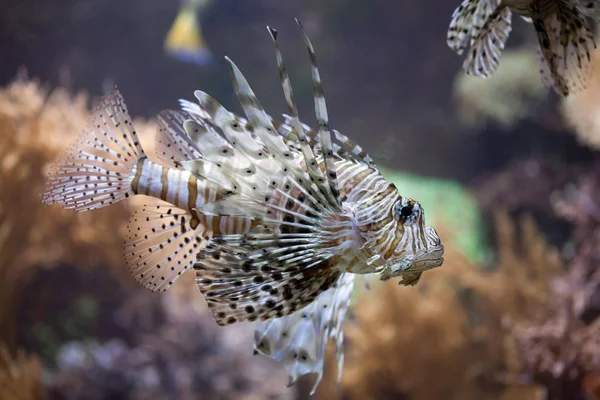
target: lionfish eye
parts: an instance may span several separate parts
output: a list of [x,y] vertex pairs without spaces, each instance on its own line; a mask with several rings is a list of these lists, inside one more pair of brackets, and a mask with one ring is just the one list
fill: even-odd
[[420,213],[420,209],[418,203],[409,202],[407,205],[406,201],[403,205],[400,201],[395,206],[394,211],[394,215],[395,219],[401,221],[406,224],[410,224],[411,223],[418,218]]
[[400,210],[400,215],[405,218],[406,218],[412,215],[413,214],[413,210],[412,207],[407,206],[403,206]]

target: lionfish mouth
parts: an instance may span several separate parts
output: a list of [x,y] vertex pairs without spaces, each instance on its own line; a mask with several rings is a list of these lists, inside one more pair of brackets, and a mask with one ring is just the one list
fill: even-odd
[[413,265],[406,270],[408,272],[420,272],[439,267],[443,264],[444,247],[441,243],[441,241],[435,229],[431,226],[426,226],[424,230],[426,244],[426,248],[417,253]]

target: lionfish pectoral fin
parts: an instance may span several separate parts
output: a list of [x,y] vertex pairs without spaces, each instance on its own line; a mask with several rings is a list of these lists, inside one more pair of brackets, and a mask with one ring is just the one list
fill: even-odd
[[533,20],[537,35],[541,55],[546,66],[542,65],[541,71],[545,85],[554,88],[557,93],[563,96],[583,90],[587,88],[591,73],[592,49],[596,48],[595,38],[588,23],[578,7],[573,7],[570,1],[558,0],[556,12],[542,19],[534,4],[534,11]]
[[478,0],[465,0],[454,10],[447,34],[447,46],[458,54],[461,55],[468,46],[472,27],[475,22],[473,18],[478,4]]
[[63,207],[82,211],[105,207],[135,194],[131,185],[136,174],[138,162],[145,157],[124,101],[118,90],[116,89],[103,97],[93,111],[91,123],[88,129],[70,148],[68,152],[51,166],[47,185],[41,200],[47,204],[58,204]]
[[228,110],[212,97],[204,92],[198,90],[193,93],[199,102],[198,106],[202,112],[207,114],[209,120],[219,128],[230,143],[235,143],[235,148],[240,150],[244,155],[252,159],[261,160],[265,158],[266,154],[264,146],[261,141],[256,139],[252,134],[253,129],[252,125],[248,123]]
[[[183,124],[183,128],[195,145],[202,151],[203,157],[215,161],[221,161],[229,159],[235,155],[234,146],[231,144],[208,126],[196,120],[188,119]],[[199,157],[189,158],[190,159],[196,159]]]
[[335,341],[338,361],[338,381],[340,380],[343,361],[343,335],[342,326],[350,303],[350,299],[354,285],[354,274],[345,273],[339,279],[334,286],[319,295],[315,301],[297,312],[277,319],[272,319],[258,324],[255,333],[254,348],[256,352],[269,357],[282,364],[288,375],[290,384],[295,382],[300,376],[313,373],[318,375],[310,394],[314,394],[323,374],[325,351],[327,342],[330,338]]
[[484,77],[488,77],[498,69],[500,57],[512,28],[511,20],[512,14],[510,8],[500,4],[488,18],[478,35],[473,42],[471,47],[463,64],[464,71],[469,75]]
[[256,229],[246,234],[215,236],[209,245],[198,254],[198,260],[195,265],[197,286],[205,297],[212,315],[220,326],[238,322],[260,320],[283,317],[300,309],[314,301],[320,294],[336,284],[341,274],[327,254],[321,251],[311,234],[274,234],[268,229]]
[[200,215],[216,216],[239,217],[249,218],[258,221],[263,220],[264,216],[263,208],[247,197],[233,194],[228,196],[221,200],[211,202],[200,208],[193,210]]
[[468,46],[473,45],[475,41],[479,36],[484,25],[490,16],[498,6],[500,2],[499,0],[464,0],[453,13],[449,28],[447,34],[447,46],[454,51],[460,56]]
[[179,166],[193,174],[199,180],[208,182],[215,185],[220,191],[224,195],[239,193],[243,183],[238,180],[236,176],[236,171],[231,169],[231,166],[220,160],[215,161],[202,158],[201,159],[182,161],[178,162]]
[[199,221],[188,212],[156,199],[146,204],[135,207],[129,221],[124,254],[128,268],[134,279],[148,289],[154,291],[166,291],[182,273],[192,267],[197,253],[205,246],[207,230]]
[[163,163],[171,167],[178,168],[177,161],[191,160],[200,158],[202,155],[198,147],[184,129],[184,123],[189,119],[189,115],[185,112],[169,110],[164,110],[159,113],[157,118],[158,122],[158,131],[156,139],[156,148],[155,153],[158,159]]
[[299,169],[299,166],[290,159],[290,154],[289,149],[277,132],[272,123],[271,119],[261,106],[260,103],[243,74],[231,59],[227,57],[225,58],[229,63],[233,80],[234,90],[239,101],[250,123],[254,127],[254,132],[267,148],[271,154],[273,154],[282,162],[292,168]]

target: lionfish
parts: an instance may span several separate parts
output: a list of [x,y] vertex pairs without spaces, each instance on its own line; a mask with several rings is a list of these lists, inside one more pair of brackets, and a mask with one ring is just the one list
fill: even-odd
[[463,68],[468,75],[488,77],[498,69],[501,54],[512,27],[512,10],[533,25],[537,35],[540,72],[544,85],[552,88],[559,94],[564,96],[586,89],[591,71],[591,51],[596,48],[595,38],[585,17],[597,19],[600,8],[600,1],[596,0],[464,0],[460,6],[454,11],[447,36],[447,45],[459,55],[469,47]]
[[146,195],[146,202],[131,213],[124,253],[126,263],[135,280],[152,291],[166,291],[185,270],[195,269],[197,285],[218,325],[260,320],[255,338],[255,350],[284,364],[292,384],[299,375],[316,372],[321,379],[326,341],[331,337],[337,342],[338,380],[343,360],[342,323],[351,298],[355,274],[378,274],[383,281],[398,276],[402,285],[415,285],[424,271],[443,265],[443,246],[434,228],[425,225],[424,210],[417,201],[400,195],[394,185],[386,180],[363,149],[341,133],[330,130],[325,99],[313,47],[298,21],[311,59],[317,131],[299,121],[290,83],[277,41],[277,30],[268,28],[275,46],[277,64],[289,113],[282,122],[274,120],[264,111],[241,71],[228,57],[235,91],[247,118],[236,116],[203,91],[194,92],[198,103],[181,100],[183,111],[165,110],[159,114],[155,162],[144,153],[122,97],[116,89],[104,97],[94,111],[91,126],[50,171],[43,202],[81,211],[101,208],[136,195]]

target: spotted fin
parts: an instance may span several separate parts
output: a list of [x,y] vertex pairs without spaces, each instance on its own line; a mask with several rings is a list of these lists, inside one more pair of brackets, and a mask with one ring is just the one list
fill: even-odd
[[[268,30],[275,47],[276,57],[279,72],[283,90],[286,101],[291,117],[291,121],[298,138],[298,144],[302,152],[307,168],[311,181],[322,182],[326,181],[323,173],[317,163],[316,157],[306,137],[304,128],[299,119],[296,107],[293,98],[293,93],[289,78],[281,53],[277,40],[277,31],[267,26]],[[337,196],[337,186],[333,192],[335,202],[339,203]]]
[[482,30],[486,22],[501,2],[498,0],[464,0],[453,13],[449,28],[447,34],[447,45],[460,56],[468,46],[472,46]]
[[600,0],[578,0],[579,5],[580,7],[580,11],[586,16],[598,20],[600,17]]
[[166,291],[182,273],[191,268],[195,260],[196,255],[206,244],[205,236],[208,232],[202,224],[188,212],[156,199],[151,199],[149,203],[134,208],[127,229],[124,255],[129,270],[137,282],[152,291]]
[[185,112],[166,110],[159,113],[158,118],[158,133],[156,139],[156,149],[155,153],[161,162],[173,168],[177,167],[177,161],[197,159],[202,156],[198,146],[186,132],[184,129],[184,123],[190,119],[190,115]]
[[512,14],[510,8],[503,6],[498,6],[489,17],[483,26],[479,34],[475,39],[467,54],[463,67],[466,73],[473,76],[488,77],[497,70],[501,54],[512,28],[511,20]]
[[[280,135],[278,135],[272,123],[270,118],[264,111],[245,78],[237,66],[227,57],[231,68],[235,92],[243,108],[250,123],[254,127],[254,132],[261,140],[269,151],[279,162],[282,168],[288,170],[294,177],[297,176],[302,181],[310,182],[310,177],[301,166],[297,157],[295,157]],[[337,199],[331,191],[324,178],[320,178],[313,182],[310,186],[304,185],[294,178],[294,183],[298,186],[303,186],[307,187],[312,191],[312,195],[321,200],[320,204],[324,207],[333,210],[340,210]]]
[[315,114],[317,121],[318,131],[320,140],[322,156],[323,157],[329,189],[332,194],[337,205],[341,208],[341,202],[339,198],[339,187],[336,169],[334,164],[332,140],[331,136],[329,120],[323,86],[317,64],[315,51],[311,42],[304,30],[300,21],[296,18],[296,22],[301,32],[308,50],[311,67],[313,83],[313,91]]
[[342,328],[346,313],[350,304],[350,299],[354,285],[354,274],[344,273],[332,287],[320,295],[313,303],[294,313],[284,317],[259,323],[256,329],[254,339],[254,346],[255,352],[274,359],[284,367],[289,377],[289,385],[293,384],[300,376],[313,373],[317,373],[317,378],[312,388],[311,395],[316,391],[323,375],[325,353],[327,341],[331,338],[335,341],[338,373],[337,381],[340,382],[344,359],[343,348],[343,332]]
[[538,41],[543,64],[540,69],[543,81],[547,86],[551,87],[559,94],[563,96],[583,90],[587,87],[591,72],[592,50],[596,48],[596,43],[592,31],[580,10],[564,0],[558,0],[557,5],[557,11],[543,19],[540,12],[536,9],[537,5],[533,5],[533,23],[538,37]]
[[[335,177],[324,174],[329,168],[317,164],[313,149],[306,148],[304,152],[292,149],[275,129],[271,119],[264,111],[245,78],[232,61],[228,60],[231,66],[235,90],[249,121],[245,126],[213,99],[203,93],[196,93],[201,109],[211,116],[211,123],[217,126],[232,145],[236,153],[236,159],[219,161],[207,160],[191,160],[180,163],[193,175],[212,181],[220,187],[218,199],[195,210],[201,218],[207,215],[251,218],[257,226],[246,234],[217,234],[201,253],[195,267],[198,287],[205,296],[215,320],[222,325],[238,322],[275,318],[287,315],[309,304],[338,279],[341,273],[336,267],[344,255],[356,249],[353,217],[340,207],[334,185]],[[324,152],[332,156],[325,125],[319,134]],[[255,150],[242,143],[242,138],[252,138],[266,157],[258,157]],[[322,106],[322,99],[317,98],[317,112],[322,122],[326,120]],[[289,82],[283,79],[284,92],[293,108]],[[238,152],[253,162],[250,168],[237,158]],[[318,87],[318,75],[314,81]]]
[[198,255],[198,260],[194,267],[196,274],[196,282],[200,290],[205,297],[211,313],[219,325],[225,325],[241,322],[278,318],[292,313],[308,305],[337,281],[342,273],[335,268],[335,259],[326,252],[321,251],[311,234],[296,233],[275,235],[266,228],[262,227],[265,233],[260,233],[260,227],[246,234],[240,235],[222,235],[214,237],[210,244]]
[[[376,168],[372,157],[359,145],[351,139],[336,130],[332,130],[335,140],[332,144],[334,155],[368,165],[373,168]],[[299,141],[293,126],[292,117],[286,114],[282,114],[284,121],[278,123],[278,133],[291,143],[298,145]],[[310,126],[302,123],[309,145],[315,149],[316,155],[321,153],[320,137],[317,132],[313,130]]]
[[134,194],[130,184],[134,178],[138,161],[145,156],[127,110],[124,100],[118,91],[115,90],[103,97],[94,109],[90,127],[70,148],[66,154],[51,166],[45,192],[41,198],[45,204],[58,204],[65,208],[83,211],[104,207],[122,200]]

